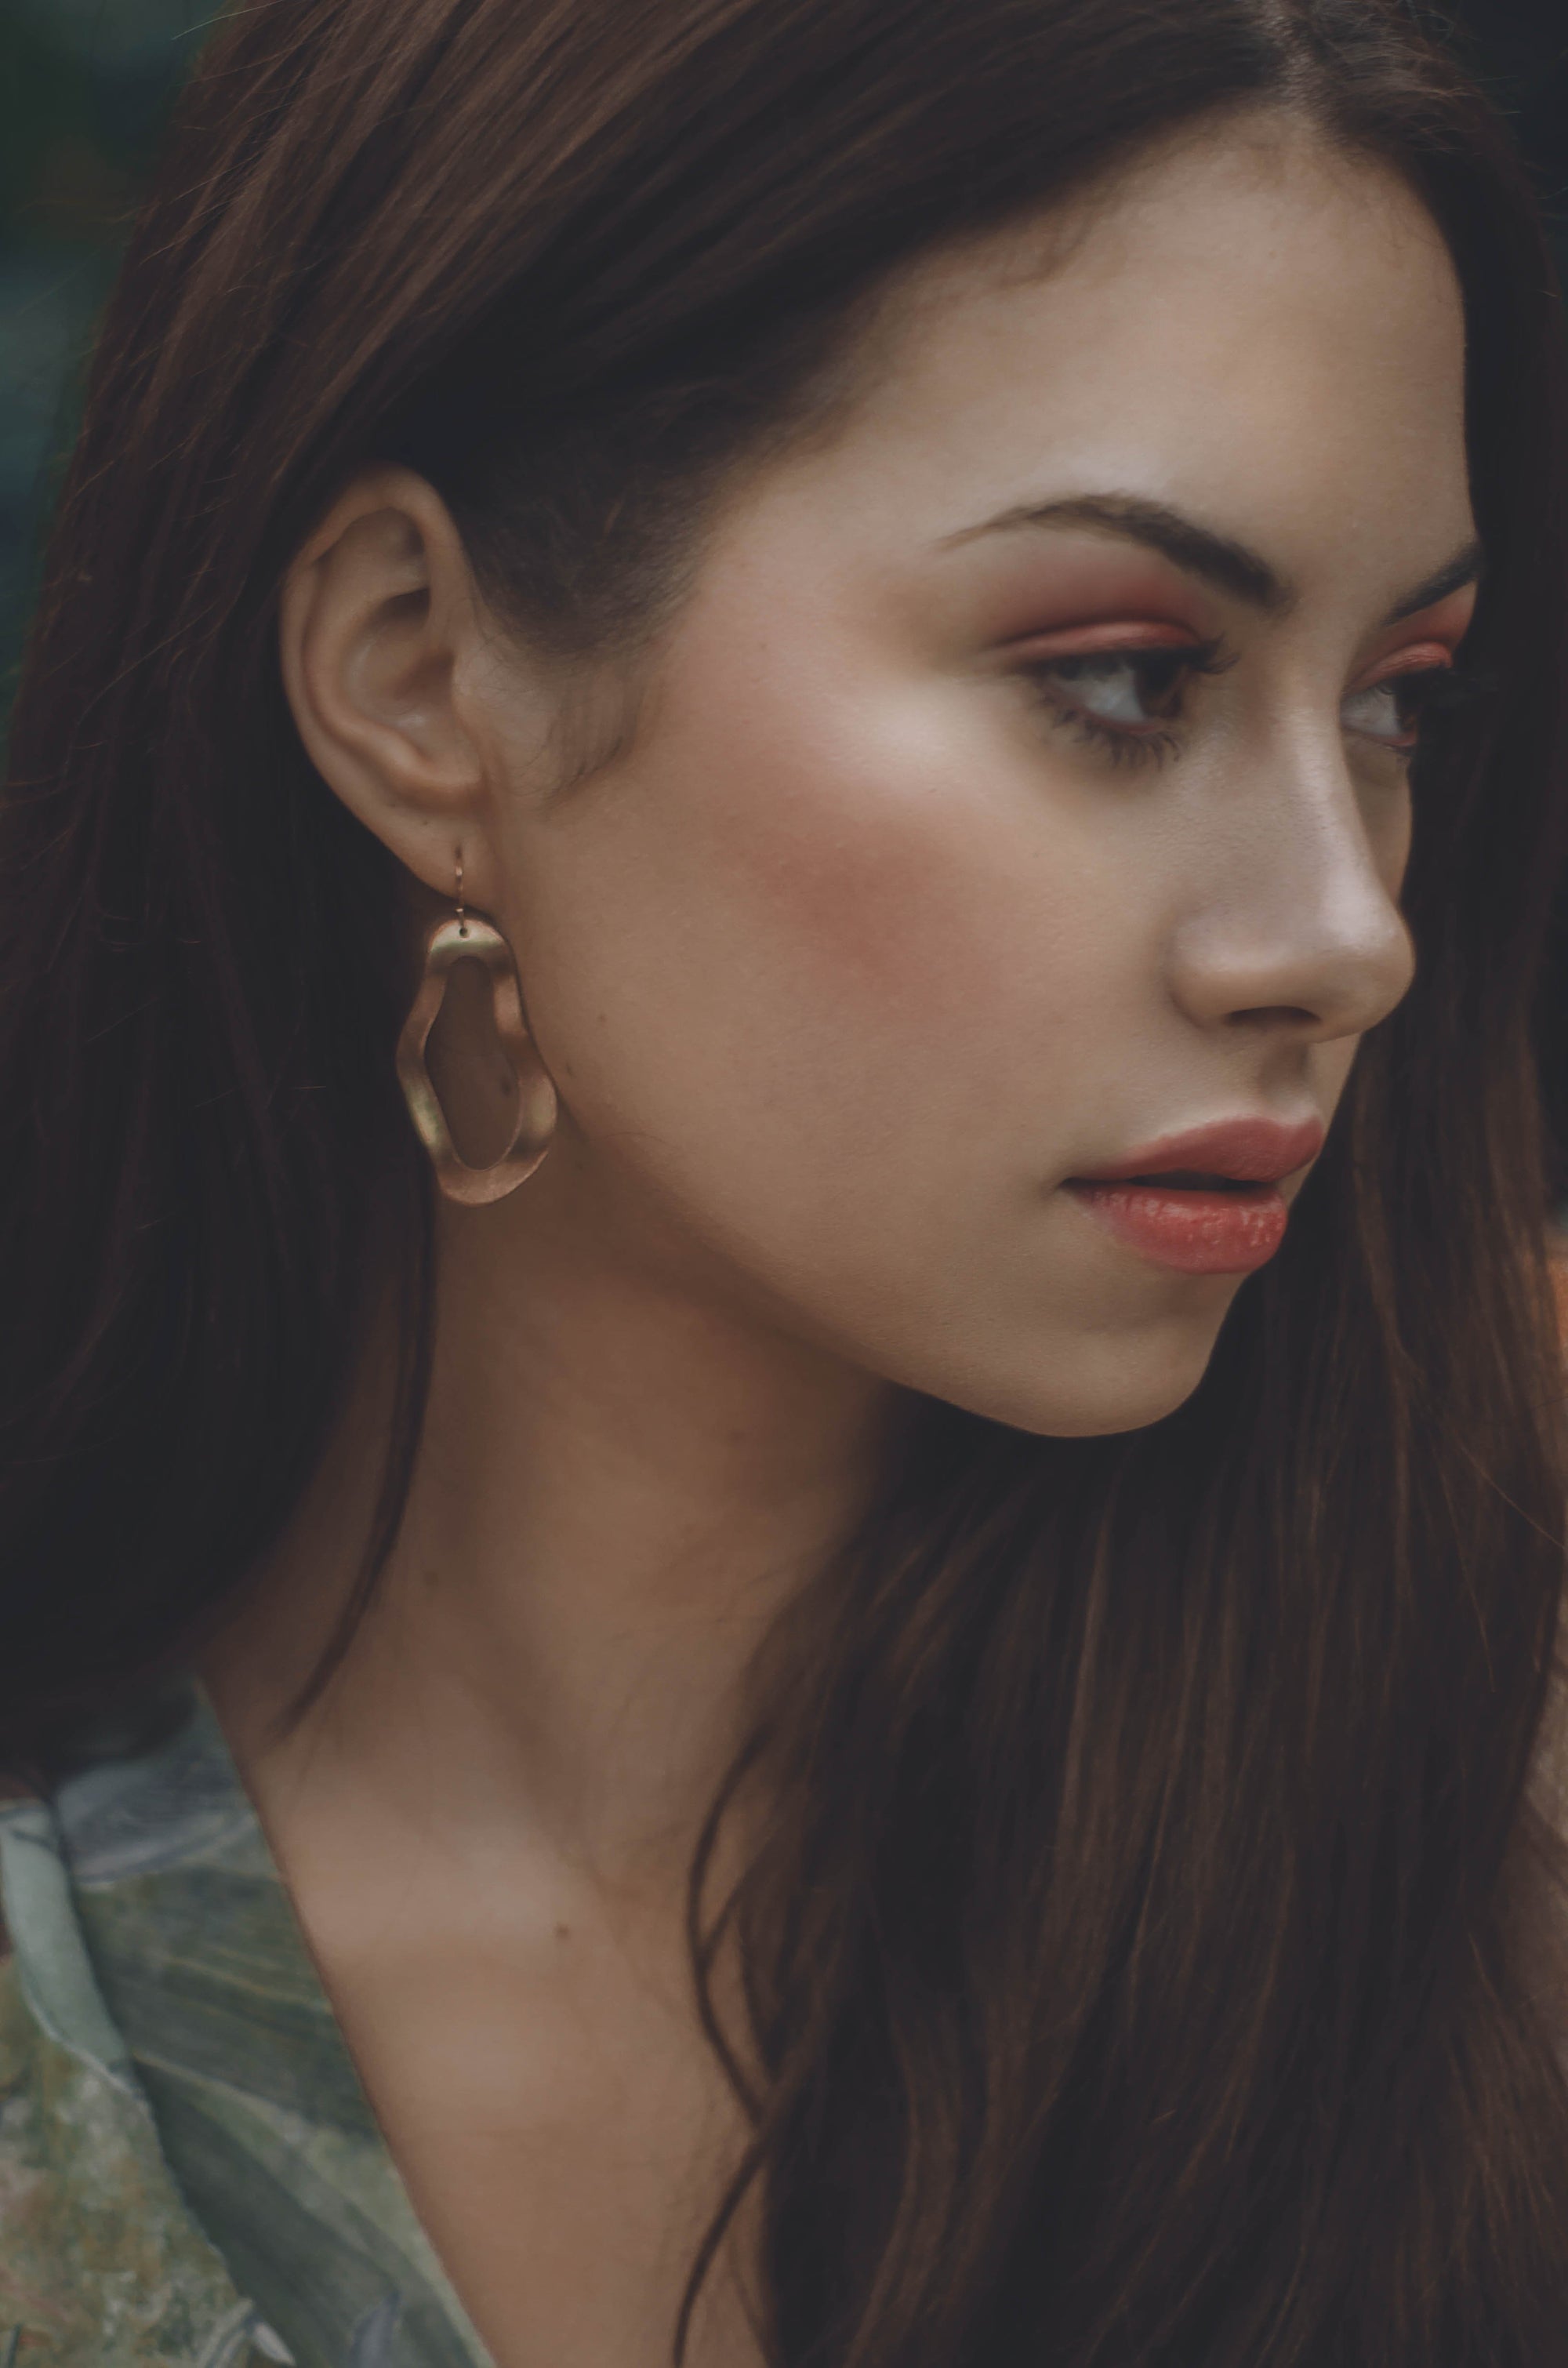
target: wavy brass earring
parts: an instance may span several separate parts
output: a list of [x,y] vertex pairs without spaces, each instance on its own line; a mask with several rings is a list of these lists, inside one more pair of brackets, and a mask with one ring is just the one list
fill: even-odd
[[[396,1070],[415,1128],[431,1158],[440,1190],[450,1200],[467,1205],[483,1205],[507,1195],[536,1170],[548,1150],[557,1121],[557,1098],[524,1021],[517,972],[507,940],[488,922],[465,909],[461,857],[456,860],[456,913],[433,928],[426,941],[424,977],[396,1048]],[[496,1160],[483,1167],[471,1167],[457,1152],[426,1061],[426,1042],[445,996],[449,977],[457,962],[477,960],[488,974],[497,1036],[514,1072],[517,1093],[517,1121],[509,1143]]]

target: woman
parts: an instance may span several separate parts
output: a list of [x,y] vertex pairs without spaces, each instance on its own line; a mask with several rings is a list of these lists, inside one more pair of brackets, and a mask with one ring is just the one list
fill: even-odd
[[1382,0],[264,0],[221,31],[189,95],[105,329],[17,715],[5,829],[6,1753],[9,1989],[0,2284],[18,2360],[828,2368],[1540,2366],[1568,2320],[1568,2098],[1558,2064],[1546,1727],[1562,1559],[1561,1438],[1528,1019],[1562,812],[1564,536],[1560,358],[1540,231],[1503,134],[1459,74]]

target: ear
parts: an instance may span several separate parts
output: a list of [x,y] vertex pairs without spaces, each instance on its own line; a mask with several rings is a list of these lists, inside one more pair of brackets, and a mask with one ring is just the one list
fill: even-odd
[[481,684],[494,674],[495,648],[462,542],[445,503],[424,479],[405,469],[388,467],[361,472],[343,493],[297,556],[284,585],[278,618],[283,683],[307,754],[336,795],[430,888],[449,897],[460,851],[467,900],[483,908],[493,905],[500,884],[492,827],[497,789],[493,735],[486,731]]

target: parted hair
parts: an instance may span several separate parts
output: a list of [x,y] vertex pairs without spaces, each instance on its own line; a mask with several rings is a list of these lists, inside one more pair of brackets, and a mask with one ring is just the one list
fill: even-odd
[[[392,1053],[413,981],[397,867],[312,773],[279,689],[275,599],[290,556],[356,467],[394,457],[448,498],[484,585],[519,629],[584,651],[632,645],[675,611],[731,473],[807,416],[889,273],[929,250],[1051,206],[1180,128],[1272,106],[1406,176],[1450,245],[1468,311],[1471,487],[1489,564],[1468,656],[1493,692],[1422,752],[1406,906],[1418,957],[1410,996],[1369,1038],[1279,1257],[1240,1291],[1201,1386],[1168,1420],[1112,1439],[1044,1440],[926,1403],[870,1513],[788,1616],[757,1668],[755,1724],[692,1866],[689,1935],[700,2011],[748,2112],[753,2142],[687,2296],[744,2194],[756,2239],[758,2332],[777,2368],[1542,2368],[1568,2345],[1568,2106],[1550,1998],[1556,1851],[1536,1793],[1564,1569],[1561,1379],[1541,1248],[1545,1201],[1529,1019],[1563,813],[1568,600],[1563,371],[1541,228],[1504,129],[1459,69],[1396,0],[244,0],[217,29],[181,106],[98,342],[15,713],[0,857],[0,1753],[33,1782],[194,1653],[276,1542],[318,1464],[385,1293],[398,1308],[398,1402],[355,1608],[386,1559],[417,1451],[435,1298],[429,1177],[400,1102]],[[770,1814],[733,1886],[713,1843],[737,1797],[766,1784]]]

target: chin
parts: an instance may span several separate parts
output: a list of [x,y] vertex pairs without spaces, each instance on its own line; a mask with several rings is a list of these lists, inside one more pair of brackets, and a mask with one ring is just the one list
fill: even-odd
[[971,1387],[934,1392],[976,1414],[1037,1436],[1096,1438],[1145,1428],[1174,1413],[1198,1389],[1211,1357],[1220,1326],[1216,1323],[1150,1332],[1082,1337],[1010,1363],[1008,1372],[972,1376]]

